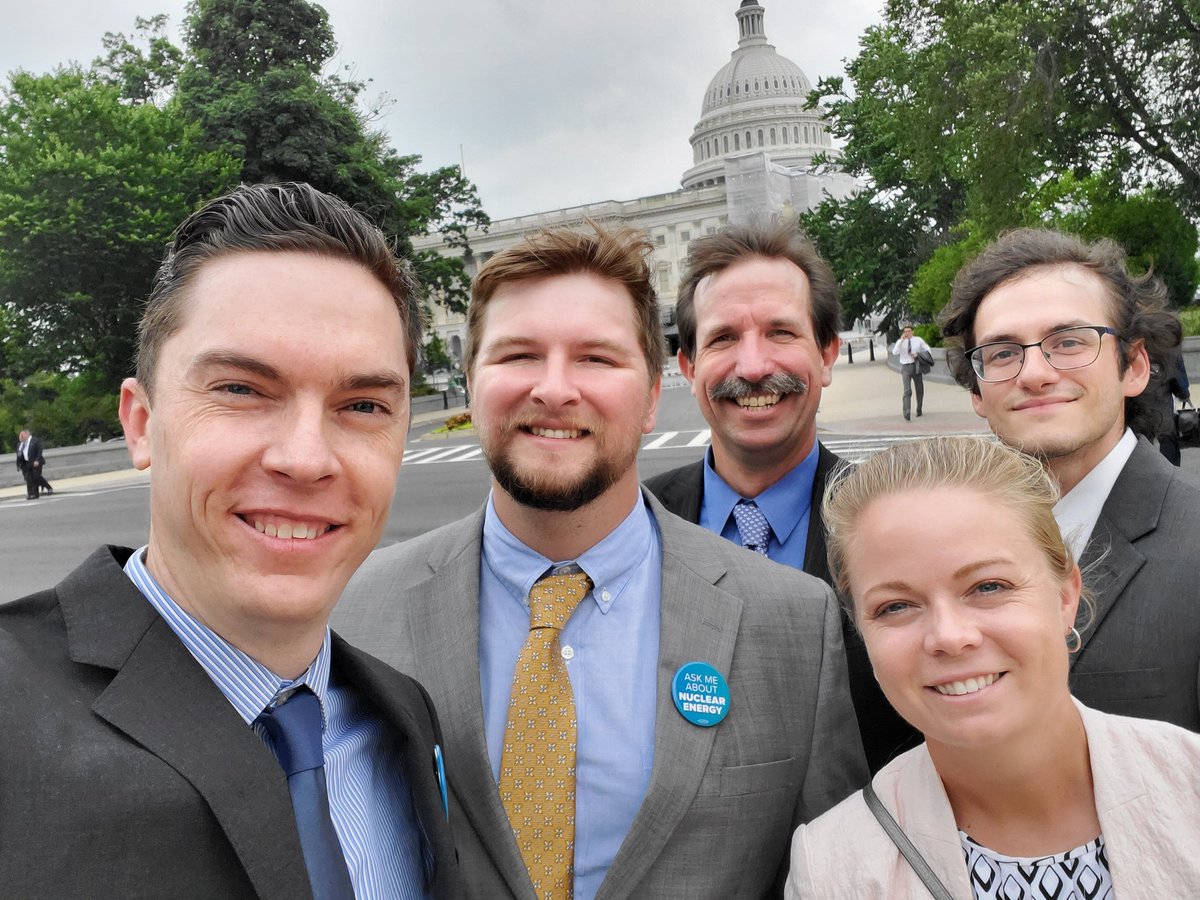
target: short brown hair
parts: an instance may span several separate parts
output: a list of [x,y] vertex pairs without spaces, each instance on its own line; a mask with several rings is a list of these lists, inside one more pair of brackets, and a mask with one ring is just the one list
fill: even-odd
[[656,292],[652,283],[648,257],[654,246],[645,232],[629,227],[608,230],[589,220],[584,231],[567,228],[546,229],[529,235],[519,243],[496,254],[482,266],[472,285],[472,298],[467,317],[468,332],[464,356],[467,372],[472,372],[482,332],[486,307],[497,290],[505,284],[558,275],[588,273],[620,283],[630,295],[641,348],[645,358],[651,382],[660,377],[666,354]]
[[697,239],[691,245],[676,305],[676,313],[681,350],[688,359],[694,360],[696,352],[695,292],[705,278],[748,259],[784,259],[791,262],[804,272],[808,280],[811,299],[810,307],[813,329],[818,345],[824,349],[837,339],[841,323],[841,310],[838,284],[831,268],[794,222],[769,226],[729,226],[714,234]]
[[419,290],[405,262],[396,256],[387,238],[366,216],[350,207],[343,201],[303,183],[243,185],[205,205],[181,224],[159,268],[139,326],[136,376],[150,396],[158,357],[163,343],[182,327],[186,310],[186,289],[206,261],[242,252],[303,252],[357,263],[371,273],[392,295],[404,325],[406,355],[411,371],[418,367],[426,318]]
[[[856,624],[846,560],[859,520],[866,509],[880,498],[911,491],[926,491],[941,488],[965,488],[993,497],[1016,513],[1024,523],[1026,532],[1041,550],[1053,575],[1061,580],[1070,576],[1077,564],[1054,519],[1053,508],[1060,494],[1053,476],[1034,458],[987,437],[942,436],[929,439],[899,443],[868,458],[857,466],[843,468],[832,480],[822,504],[822,520],[826,528],[829,565],[838,597]],[[1085,591],[1079,628],[1084,629],[1094,615],[1094,603]]]
[[[1003,284],[1019,278],[1036,269],[1075,266],[1099,278],[1110,301],[1112,322],[1119,342],[1119,370],[1124,374],[1137,341],[1142,341],[1151,362],[1162,365],[1170,359],[1182,342],[1182,330],[1178,317],[1168,308],[1166,287],[1151,271],[1141,276],[1129,275],[1124,249],[1107,238],[1089,243],[1074,235],[1048,229],[1018,229],[1001,236],[959,271],[953,285],[950,301],[938,317],[942,332],[946,339],[948,364],[958,383],[979,395],[979,383],[965,352],[976,346],[975,323],[978,309],[987,296]],[[1156,416],[1152,399],[1142,396],[1125,398],[1124,420],[1133,431],[1154,438]]]

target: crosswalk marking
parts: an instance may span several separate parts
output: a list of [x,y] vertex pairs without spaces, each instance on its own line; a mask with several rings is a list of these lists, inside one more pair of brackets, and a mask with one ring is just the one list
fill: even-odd
[[644,445],[641,450],[652,450],[660,448],[667,444],[680,433],[672,430],[659,435]]
[[[848,437],[821,441],[827,448],[847,461],[856,463],[895,444],[918,439],[927,435],[894,434],[859,437]],[[480,460],[483,452],[476,442],[405,451],[404,465],[421,465],[431,463],[456,463]],[[668,431],[647,435],[641,449],[645,452],[707,447],[711,440],[711,432],[708,428],[694,431]],[[957,434],[975,434],[972,432],[957,432]]]

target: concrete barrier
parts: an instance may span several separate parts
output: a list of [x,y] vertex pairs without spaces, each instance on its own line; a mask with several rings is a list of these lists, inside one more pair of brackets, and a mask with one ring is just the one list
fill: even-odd
[[[66,478],[107,472],[130,468],[130,461],[124,438],[79,446],[46,449],[43,454],[45,460],[44,477],[53,485],[55,478]],[[25,483],[23,477],[16,467],[16,453],[0,455],[0,487],[8,487]]]

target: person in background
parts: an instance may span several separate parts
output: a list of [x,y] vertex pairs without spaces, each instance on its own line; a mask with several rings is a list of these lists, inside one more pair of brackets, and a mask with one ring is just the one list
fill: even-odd
[[[980,437],[944,437],[898,445],[869,459],[832,487],[825,503],[831,562],[839,594],[862,631],[881,688],[898,711],[924,735],[926,743],[900,756],[877,774],[866,792],[857,793],[795,834],[786,896],[795,900],[947,897],[957,900],[1200,897],[1200,736],[1166,723],[1099,713],[1073,699],[1068,688],[1068,656],[1080,648],[1075,616],[1081,600],[1081,574],[1052,514],[1058,487],[1037,460]],[[908,526],[906,513],[915,504],[940,511],[917,530]],[[917,874],[923,861],[934,880]],[[913,847],[908,857],[899,847],[906,839]]]
[[1157,440],[1161,454],[1174,466],[1180,466],[1182,457],[1175,424],[1175,406],[1173,397],[1185,402],[1190,402],[1190,384],[1182,353],[1175,355],[1172,361],[1162,366],[1160,371],[1154,374],[1146,390],[1154,393],[1158,415]]
[[906,421],[911,421],[911,402],[914,386],[916,394],[916,416],[923,416],[923,399],[924,395],[923,376],[919,364],[918,358],[921,353],[931,353],[928,344],[920,337],[914,334],[912,325],[905,325],[901,337],[891,348],[891,354],[897,356],[901,367],[903,389],[902,406],[903,416]]
[[38,499],[40,489],[53,495],[53,488],[44,477],[44,460],[42,442],[27,430],[22,430],[19,435],[16,456],[16,466],[23,476],[27,487],[27,499],[32,500]]

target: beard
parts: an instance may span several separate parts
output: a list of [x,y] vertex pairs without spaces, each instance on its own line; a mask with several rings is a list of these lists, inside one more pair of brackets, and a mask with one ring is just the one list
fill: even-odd
[[575,511],[598,499],[635,465],[637,453],[640,448],[640,435],[630,448],[614,453],[605,444],[605,434],[591,432],[600,445],[598,457],[582,472],[574,476],[557,474],[544,469],[522,470],[508,451],[512,436],[519,426],[505,426],[497,441],[483,443],[484,456],[498,485],[519,504],[539,510],[562,512]]
[[808,382],[791,373],[782,372],[769,375],[757,382],[750,382],[741,378],[729,378],[713,384],[708,390],[708,396],[710,400],[736,399],[746,397],[767,394],[777,394],[781,396],[790,394],[804,395],[808,390]]

